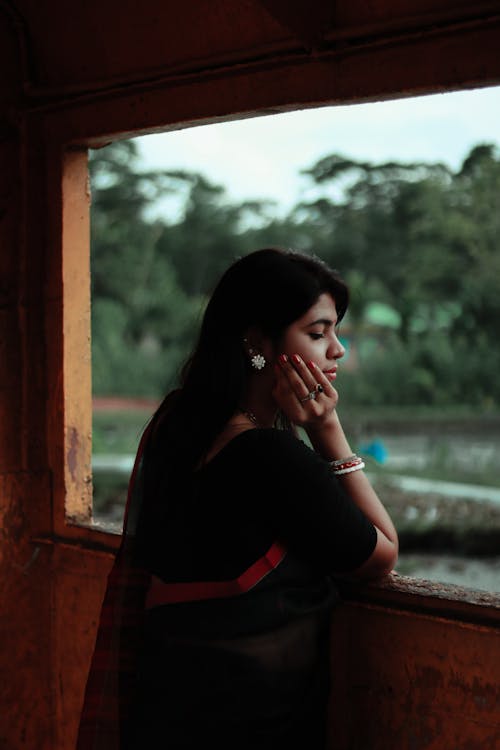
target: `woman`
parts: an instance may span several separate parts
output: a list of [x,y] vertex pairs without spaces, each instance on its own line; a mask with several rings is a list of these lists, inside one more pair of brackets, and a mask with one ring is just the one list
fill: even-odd
[[[397,557],[397,535],[390,518],[364,474],[362,460],[353,454],[337,414],[336,368],[345,351],[335,333],[348,305],[348,290],[340,278],[317,259],[278,249],[263,249],[240,259],[225,273],[208,303],[196,348],[184,370],[181,387],[168,395],[154,416],[143,439],[131,484],[125,540],[110,580],[101,625],[101,641],[113,606],[113,633],[121,639],[96,648],[93,673],[103,665],[102,654],[117,656],[116,674],[120,673],[120,738],[112,737],[113,713],[106,704],[107,721],[88,722],[97,717],[96,686],[90,679],[78,748],[199,748],[202,743],[224,748],[254,749],[306,747],[312,750],[325,747],[325,722],[328,691],[328,620],[338,596],[331,576],[344,574],[361,579],[382,577],[392,569]],[[310,446],[299,440],[297,428],[302,428]]]

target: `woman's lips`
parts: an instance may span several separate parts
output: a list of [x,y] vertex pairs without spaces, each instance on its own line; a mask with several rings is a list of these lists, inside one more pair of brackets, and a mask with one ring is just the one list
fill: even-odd
[[329,370],[324,371],[324,373],[328,378],[332,379],[332,380],[336,378],[337,368],[338,367],[336,367]]

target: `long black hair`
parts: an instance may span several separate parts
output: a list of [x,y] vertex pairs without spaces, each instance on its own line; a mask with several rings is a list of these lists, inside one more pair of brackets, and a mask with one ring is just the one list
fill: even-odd
[[168,467],[181,477],[197,466],[229,419],[242,404],[251,371],[243,340],[248,329],[253,326],[276,344],[288,326],[306,313],[322,293],[329,293],[335,301],[339,322],[345,313],[348,303],[348,289],[338,274],[318,258],[279,248],[266,248],[251,253],[236,261],[222,276],[207,305],[196,346],[182,371],[180,388],[166,396],[153,417],[152,434],[156,453],[162,466]]

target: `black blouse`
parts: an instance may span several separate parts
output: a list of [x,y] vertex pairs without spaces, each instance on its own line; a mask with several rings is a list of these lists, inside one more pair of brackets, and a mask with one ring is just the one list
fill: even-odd
[[145,551],[151,571],[168,582],[225,580],[237,577],[266,552],[274,541],[279,540],[298,558],[326,573],[342,573],[354,570],[369,558],[376,545],[376,529],[348,496],[326,461],[290,433],[274,429],[251,429],[237,435],[209,462],[178,488],[171,490],[169,497],[155,499],[156,514],[141,525]]

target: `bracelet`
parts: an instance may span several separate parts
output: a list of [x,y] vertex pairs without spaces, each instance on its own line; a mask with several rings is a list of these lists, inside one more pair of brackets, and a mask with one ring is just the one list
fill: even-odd
[[343,468],[333,469],[333,473],[338,476],[356,471],[361,470],[365,468],[365,464],[363,460],[362,460],[350,466]]
[[358,457],[355,459],[351,460],[347,460],[339,464],[334,467],[332,467],[332,469],[334,473],[338,471],[356,466],[362,463],[362,459]]
[[348,462],[362,460],[355,454],[353,454],[349,456],[349,457],[331,461],[329,464],[332,469],[334,469]]

